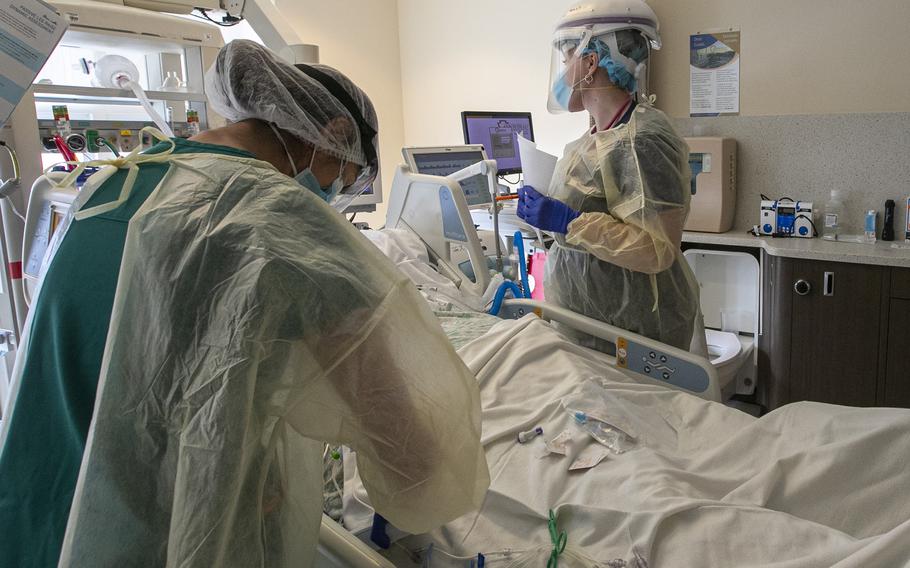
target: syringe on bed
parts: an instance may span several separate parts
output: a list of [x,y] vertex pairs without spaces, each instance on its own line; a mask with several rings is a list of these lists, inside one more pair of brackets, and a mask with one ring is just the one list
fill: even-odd
[[[498,185],[496,162],[492,160],[482,160],[447,176],[438,176],[415,173],[402,165],[397,169],[390,194],[385,227],[408,229],[421,239],[438,270],[460,288],[481,296],[487,291],[493,274],[509,272],[510,262],[503,249],[506,245],[499,234],[498,207],[493,206]],[[494,222],[494,233],[479,233],[471,216],[471,208],[490,208]]]

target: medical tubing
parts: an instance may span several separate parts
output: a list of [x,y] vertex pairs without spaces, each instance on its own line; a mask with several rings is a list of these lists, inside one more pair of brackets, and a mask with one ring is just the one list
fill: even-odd
[[76,156],[72,152],[66,145],[62,138],[59,134],[55,134],[53,138],[55,145],[63,158],[65,163],[64,168],[65,166],[66,171],[72,171],[76,168],[72,163],[77,160]]
[[531,292],[528,279],[528,274],[522,233],[520,231],[516,231],[513,237],[516,244],[515,245],[518,250],[518,262],[522,288],[524,298],[529,299],[531,298]]
[[497,188],[493,188],[494,198],[491,205],[493,217],[494,231],[496,254],[496,267],[498,272],[502,274],[504,266],[502,259],[502,252],[499,221],[499,205],[496,198],[498,192]]
[[103,137],[99,137],[97,140],[106,147],[107,147],[109,151],[113,153],[117,158],[121,157],[119,152],[113,145],[110,141]]
[[[392,544],[405,554],[416,564],[420,563],[422,567],[436,566],[432,559],[435,554],[440,554],[450,560],[470,562],[477,560],[478,556],[483,556],[485,561],[491,558],[496,562],[496,566],[503,566],[503,568],[523,568],[529,565],[528,561],[542,552],[549,552],[551,557],[554,547],[551,534],[551,543],[525,549],[515,549],[507,548],[502,550],[481,552],[476,556],[458,556],[439,547],[435,542],[431,542],[424,548],[410,549],[397,541]],[[584,566],[588,568],[596,568],[603,565],[573,547],[567,543],[558,556],[571,559],[574,566]],[[647,568],[647,564],[637,549],[633,548],[632,552],[641,568]],[[507,564],[503,564],[504,561],[511,561]]]
[[565,530],[559,532],[557,526],[557,520],[554,511],[550,509],[548,515],[548,530],[550,535],[552,546],[551,554],[547,564],[547,568],[558,568],[559,561],[559,557],[565,550],[567,542],[567,534]]
[[506,292],[510,290],[515,298],[522,298],[522,292],[518,285],[511,281],[504,281],[499,287],[494,297],[493,303],[489,313],[495,316],[499,313]]
[[165,120],[152,106],[145,92],[137,82],[130,80],[121,80],[119,85],[125,86],[132,90],[137,98],[159,128],[167,137],[171,138],[175,137],[173,131]]
[[0,140],[0,146],[2,146],[6,149],[8,154],[10,158],[13,169],[13,176],[11,179],[17,182],[20,180],[20,165],[17,154],[14,149],[10,146],[4,141]]
[[[342,454],[337,450],[331,450],[332,465],[331,476],[333,484],[340,497],[343,495],[343,490],[338,481],[338,474],[342,472]],[[325,461],[325,453],[323,459]],[[328,452],[328,445],[326,450]]]
[[12,210],[15,215],[24,222],[26,222],[26,217],[20,212],[15,203],[12,199],[9,199],[9,203]]

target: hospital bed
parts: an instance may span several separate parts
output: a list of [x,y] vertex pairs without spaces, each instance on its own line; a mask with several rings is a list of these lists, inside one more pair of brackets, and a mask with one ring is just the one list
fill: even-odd
[[[486,269],[493,265],[476,231],[460,181],[477,176],[486,176],[492,192],[495,182],[495,162],[486,161],[444,178],[413,174],[403,167],[397,172],[392,190],[387,224],[390,228],[381,232],[366,231],[368,238],[406,274],[422,292],[456,350],[484,335],[501,319],[517,319],[529,314],[562,324],[570,329],[623,345],[621,353],[630,353],[643,361],[647,360],[646,352],[654,358],[655,367],[666,368],[657,358],[670,365],[682,365],[687,369],[682,373],[705,396],[718,397],[716,372],[705,360],[679,350],[556,307],[525,299],[504,300],[498,318],[485,314],[494,291],[503,280],[502,275]],[[384,560],[326,515],[322,528],[319,553],[320,566],[383,566]],[[333,498],[331,478],[337,468],[327,460],[327,503]],[[462,262],[453,262],[453,248],[461,253]],[[631,368],[642,372],[650,367],[633,364]],[[497,248],[496,252],[501,268],[503,252]],[[497,212],[492,210],[495,225]]]
[[[642,381],[628,370],[617,367],[613,357],[576,345],[546,321],[531,314],[516,320],[502,320],[458,352],[480,381],[484,444],[492,482],[482,507],[425,535],[403,535],[387,527],[391,545],[383,552],[395,566],[469,566],[482,553],[488,566],[544,566],[552,550],[548,519],[552,509],[558,532],[566,531],[568,544],[559,561],[562,566],[906,566],[910,560],[910,504],[903,497],[910,488],[910,472],[904,463],[910,451],[910,411],[899,409],[860,409],[812,403],[791,404],[761,418],[683,392]],[[611,455],[589,470],[567,472],[572,456],[544,455],[546,443],[569,430],[582,455],[598,444],[577,428],[566,409],[580,401],[595,401],[586,410],[591,414],[616,412],[629,422],[639,442],[623,454]],[[346,452],[344,472],[344,527],[369,542],[375,517],[356,473],[356,456]],[[524,445],[516,440],[517,433],[541,426],[545,434]],[[538,307],[520,301],[516,309]]]
[[[910,412],[898,409],[859,409],[812,403],[791,404],[760,418],[683,392],[640,381],[605,354],[577,346],[544,321],[532,316],[502,322],[458,352],[480,381],[484,446],[491,473],[491,486],[480,510],[467,514],[426,535],[401,535],[390,529],[389,556],[396,566],[467,566],[482,553],[488,566],[544,566],[552,550],[547,516],[553,510],[558,532],[566,531],[568,546],[560,559],[563,566],[905,566],[910,560],[910,505],[903,497],[910,488],[910,472],[904,463],[910,449]],[[639,442],[624,454],[612,454],[591,469],[567,472],[572,456],[544,455],[546,443],[568,430],[582,455],[598,444],[577,428],[566,408],[589,401],[588,413],[616,414],[631,424]],[[368,497],[356,475],[356,455],[345,455],[345,527],[364,536],[372,532],[373,516]],[[515,440],[517,433],[540,426],[545,434],[524,445]]]
[[[501,320],[488,331],[458,351],[478,379],[481,392],[484,446],[493,480],[482,508],[425,535],[404,535],[387,527],[390,545],[383,553],[394,566],[468,566],[482,554],[489,566],[544,566],[552,550],[547,515],[553,510],[558,532],[566,531],[568,545],[560,558],[562,566],[904,566],[910,561],[910,505],[903,497],[910,488],[910,473],[904,462],[910,451],[910,412],[898,409],[859,409],[812,403],[788,405],[760,419],[703,398],[643,381],[626,369],[617,368],[614,357],[578,346],[546,321],[529,314],[516,320]],[[590,470],[567,472],[571,457],[544,454],[546,443],[567,430],[584,453],[597,445],[576,427],[566,409],[580,400],[596,401],[589,414],[619,412],[639,438],[636,446],[622,454],[611,455]],[[343,521],[347,530],[370,543],[375,517],[356,471],[356,455],[345,453]],[[527,444],[517,443],[517,433],[540,426],[545,433]],[[375,556],[349,566],[382,566]],[[518,310],[539,307],[522,301],[513,307]],[[544,317],[562,315],[543,306]]]
[[[701,375],[709,386],[704,396],[717,396],[707,392],[717,388],[716,372],[707,360],[653,340],[627,332],[558,307],[527,299],[504,300],[498,319],[479,312],[471,313],[443,309],[436,312],[447,334],[455,345],[465,346],[486,335],[500,323],[534,320],[559,323],[569,328],[625,347],[629,352],[644,353],[646,358],[652,353],[655,364],[660,356],[668,356],[670,365],[690,365],[693,369],[688,375],[693,376]],[[373,512],[365,503],[366,498],[363,488],[358,487],[364,497],[356,497],[357,490],[347,492],[347,502],[361,504],[358,535],[354,536],[329,517],[325,516],[320,536],[319,559],[318,566],[354,566],[359,567],[388,566],[387,560],[364,543],[369,533],[375,530],[372,524],[374,520]],[[346,489],[359,483],[354,473],[345,476],[344,484]],[[354,458],[347,454],[345,460],[345,471],[355,471]],[[627,366],[622,371],[631,376],[648,379]],[[448,317],[467,323],[460,325],[445,325]],[[603,363],[616,366],[617,357],[608,357]],[[567,345],[588,351],[563,338]],[[358,526],[358,522],[348,517],[353,526]],[[330,463],[327,468],[336,469]]]
[[[376,518],[356,471],[356,454],[344,452],[343,528],[326,521],[320,544],[320,566],[545,566],[554,551],[553,538],[565,531],[567,544],[559,556],[560,566],[901,566],[910,564],[910,503],[902,497],[910,491],[910,470],[904,463],[910,451],[910,411],[895,409],[858,409],[811,403],[791,404],[758,419],[716,402],[716,373],[708,362],[561,309],[524,300],[506,300],[498,319],[483,314],[471,294],[458,296],[433,267],[424,241],[410,242],[399,235],[387,241],[385,251],[421,289],[480,385],[484,444],[492,483],[481,508],[424,535],[405,535],[388,526],[380,530],[388,539],[388,549],[376,554]],[[624,352],[611,356],[579,346],[553,325],[558,324],[625,346],[625,358],[640,347],[646,359],[666,353],[674,363],[688,363],[709,385],[697,394],[618,363]],[[589,414],[615,418],[635,434],[635,444],[622,454],[609,453],[593,468],[568,472],[573,461],[604,450],[574,421],[569,409],[582,404]],[[570,456],[547,453],[547,444],[567,431]],[[544,434],[523,445],[516,440],[518,432],[541,426]],[[445,316],[472,322],[454,326]]]

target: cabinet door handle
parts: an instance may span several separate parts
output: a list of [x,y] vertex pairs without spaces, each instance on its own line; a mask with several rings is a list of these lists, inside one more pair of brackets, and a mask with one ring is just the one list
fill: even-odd
[[834,296],[834,272],[824,272],[824,287],[823,296]]
[[803,279],[801,279],[796,281],[793,287],[794,291],[800,296],[804,296],[808,295],[811,290],[811,286],[809,282]]

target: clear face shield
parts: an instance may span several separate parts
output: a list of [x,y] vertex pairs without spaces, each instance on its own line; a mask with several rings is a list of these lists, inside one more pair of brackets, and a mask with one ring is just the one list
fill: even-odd
[[[647,94],[647,64],[653,44],[638,30],[626,28],[607,32],[585,29],[582,35],[577,28],[558,32],[554,41],[550,77],[550,90],[548,100],[548,110],[552,113],[573,112],[583,110],[580,99],[572,102],[573,92],[589,89],[602,89],[617,86],[631,93]],[[584,62],[585,58],[595,58],[595,67],[604,69],[609,77],[612,86],[594,86],[589,63]]]
[[378,169],[378,163],[371,163],[361,169],[352,183],[343,187],[338,194],[331,199],[329,203],[336,211],[343,212],[358,197],[368,190],[373,191],[372,185],[377,177]]
[[582,64],[582,51],[579,46],[587,46],[592,37],[592,31],[589,27],[579,34],[578,30],[567,30],[557,33],[554,39],[550,68],[549,87],[550,85],[547,107],[551,113],[558,113],[569,112],[569,104],[573,91],[585,81],[585,71]]

